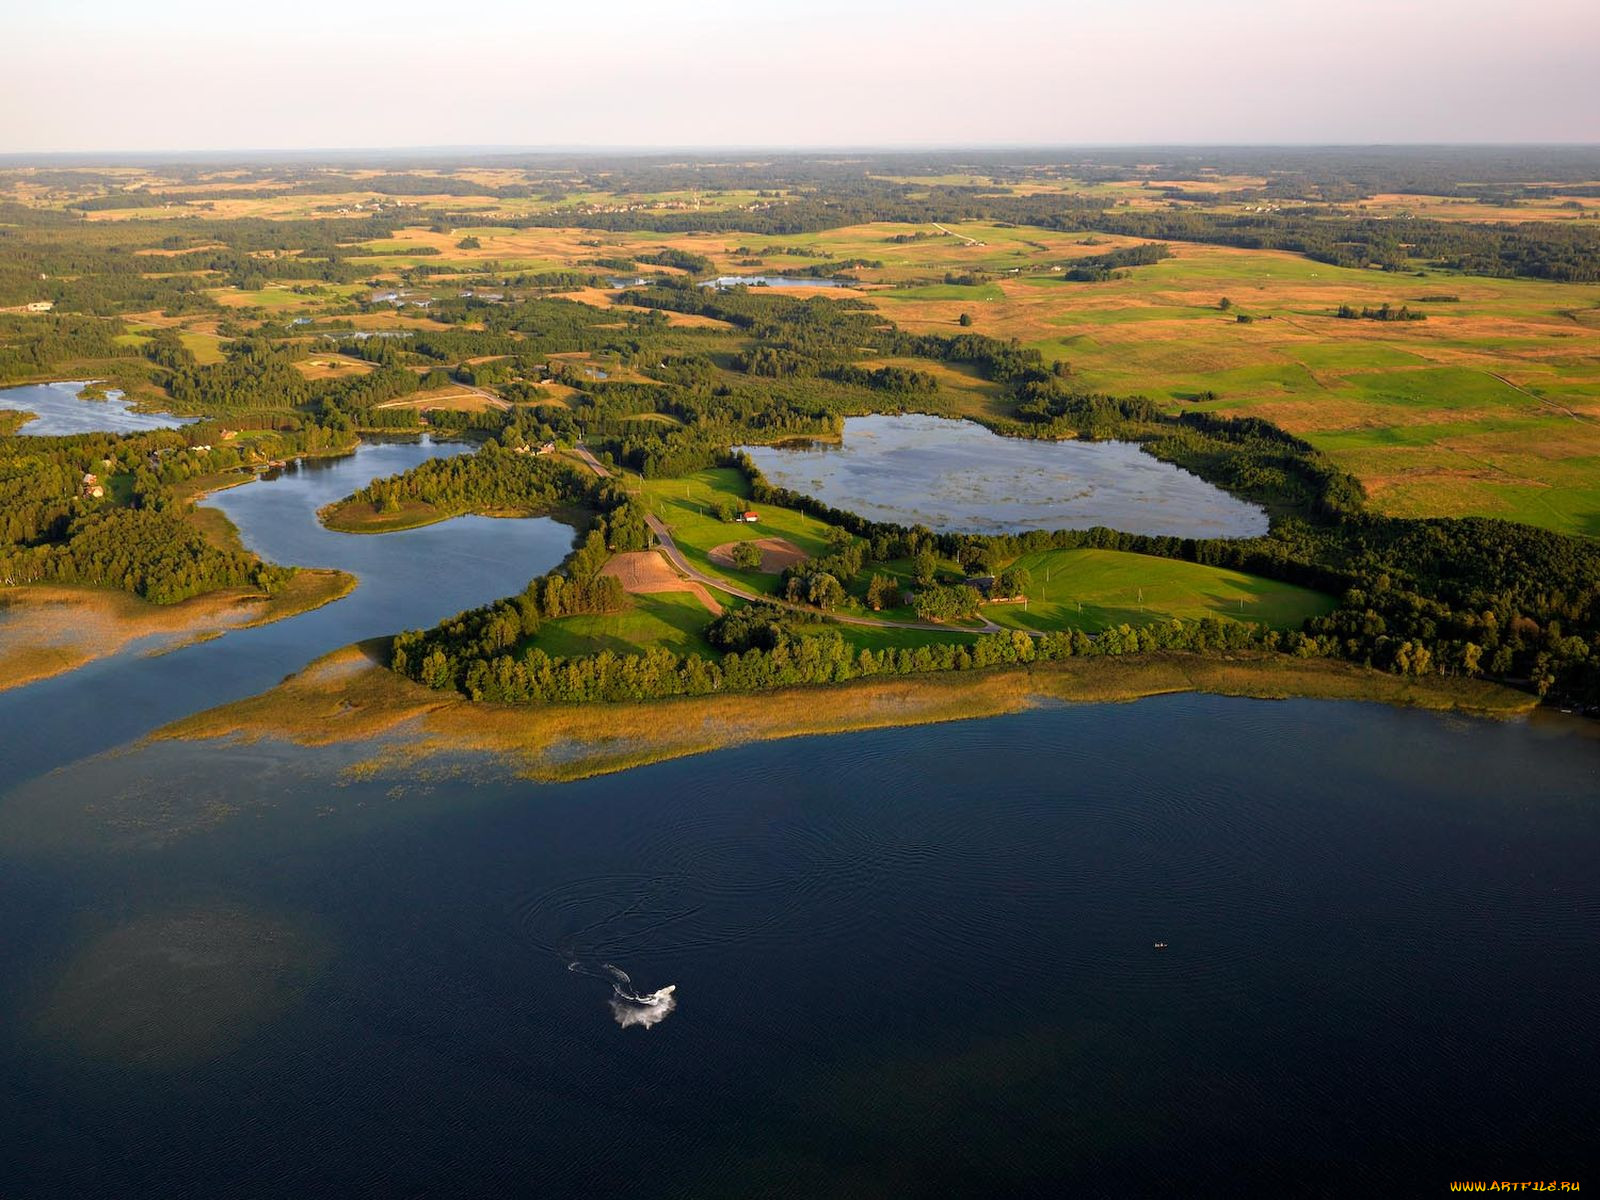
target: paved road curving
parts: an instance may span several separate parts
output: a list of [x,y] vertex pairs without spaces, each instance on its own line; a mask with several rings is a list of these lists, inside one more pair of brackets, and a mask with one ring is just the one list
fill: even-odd
[[[653,514],[646,516],[646,523],[658,540],[660,548],[674,568],[688,579],[751,602],[768,603],[807,615],[846,624],[879,628],[909,629],[950,633],[986,634],[1004,632],[1002,627],[986,619],[981,627],[961,627],[926,621],[903,621],[831,612],[747,590],[727,580],[699,570],[688,561],[676,544],[667,525]],[[609,478],[612,474],[585,448],[579,445],[573,452],[601,478]],[[1024,631],[1033,636],[1041,636],[1033,631]]]

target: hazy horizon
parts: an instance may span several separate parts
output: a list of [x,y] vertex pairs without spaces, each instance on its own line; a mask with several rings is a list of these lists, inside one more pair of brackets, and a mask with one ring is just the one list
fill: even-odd
[[835,144],[825,143],[752,144],[726,143],[640,145],[591,143],[545,144],[479,144],[433,145],[419,144],[261,147],[241,145],[183,149],[157,146],[139,149],[93,148],[76,150],[0,151],[0,162],[13,166],[55,160],[107,163],[159,164],[171,160],[306,160],[336,163],[362,158],[378,162],[471,160],[523,155],[560,158],[743,154],[799,157],[824,154],[884,156],[921,154],[1146,151],[1314,151],[1521,150],[1525,149],[1600,150],[1600,139],[1588,141],[1553,141],[1275,142],[1007,142]]
[[0,123],[0,155],[586,149],[613,153],[695,150],[1008,148],[1083,146],[1299,146],[1588,144],[1600,141],[1600,97],[1591,60],[1600,41],[1600,7],[1581,0],[1547,0],[1516,12],[1488,0],[1352,0],[1335,14],[1304,1],[1217,0],[1203,7],[1172,0],[997,0],[978,13],[946,1],[773,0],[761,6],[709,0],[690,11],[621,0],[589,20],[569,9],[487,0],[467,17],[446,19],[417,0],[339,8],[288,0],[257,16],[181,0],[120,7],[107,0],[67,0],[12,15],[12,44],[23,50],[0,83],[0,110],[22,115]]

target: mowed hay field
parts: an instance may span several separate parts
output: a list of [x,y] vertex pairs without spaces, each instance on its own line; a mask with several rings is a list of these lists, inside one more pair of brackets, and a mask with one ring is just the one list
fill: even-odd
[[703,638],[703,630],[713,617],[700,597],[687,591],[665,591],[630,595],[628,607],[618,612],[564,617],[545,623],[525,645],[535,646],[555,658],[595,654],[607,650],[620,655],[639,654],[654,648],[665,648],[678,655],[697,654],[714,658],[716,653]]
[[1012,565],[1029,570],[1028,604],[994,604],[984,607],[984,616],[1010,628],[1047,630],[1072,627],[1092,631],[1122,624],[1137,626],[1160,620],[1212,617],[1296,629],[1309,617],[1326,613],[1334,607],[1334,599],[1316,591],[1213,566],[1111,550],[1079,549],[1040,552],[1023,556]]
[[[1143,394],[1177,409],[1193,407],[1260,416],[1312,441],[1364,481],[1378,510],[1396,515],[1492,515],[1571,532],[1600,535],[1600,287],[1427,273],[1427,277],[1336,268],[1291,254],[1179,244],[1173,258],[1104,283],[1075,283],[1036,275],[1002,279],[973,287],[882,291],[869,295],[883,313],[911,330],[953,332],[962,311],[973,314],[976,332],[1019,339],[1050,358],[1067,360],[1084,388],[1125,395]],[[1338,320],[1333,312],[1347,302],[1355,307],[1405,304],[1428,315],[1424,322]],[[1454,303],[1421,300],[1439,294],[1459,297]],[[1235,306],[1225,313],[1217,307],[1224,296]]]

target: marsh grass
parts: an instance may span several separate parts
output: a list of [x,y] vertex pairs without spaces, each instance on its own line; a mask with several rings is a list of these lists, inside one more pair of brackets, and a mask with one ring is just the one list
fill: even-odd
[[356,576],[336,570],[302,568],[272,597],[249,589],[224,589],[171,605],[156,605],[122,592],[87,587],[40,585],[0,589],[0,690],[18,687],[73,670],[92,661],[113,655],[145,637],[159,639],[149,652],[161,653],[226,633],[296,616],[340,599],[356,587]]
[[549,781],[577,779],[750,742],[971,719],[1020,711],[1044,701],[1117,702],[1186,691],[1268,699],[1299,697],[1378,702],[1495,716],[1522,715],[1535,705],[1533,697],[1497,685],[1464,679],[1407,679],[1338,662],[1253,653],[1224,659],[1178,654],[1082,659],[981,672],[865,680],[839,685],[637,703],[534,707],[477,704],[406,681],[382,667],[386,644],[373,642],[336,650],[268,692],[182,719],[154,733],[152,739],[272,738],[310,746],[374,741],[374,754],[353,770],[366,776],[435,756],[474,751],[498,757],[526,777]]

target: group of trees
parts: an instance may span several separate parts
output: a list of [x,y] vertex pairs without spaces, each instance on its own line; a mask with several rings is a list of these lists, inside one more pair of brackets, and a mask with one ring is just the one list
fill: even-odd
[[456,688],[481,696],[502,692],[495,680],[513,659],[510,653],[520,642],[534,636],[543,622],[581,613],[615,611],[625,605],[625,595],[617,578],[600,573],[610,553],[604,527],[592,528],[561,569],[534,580],[517,596],[463,613],[427,631],[409,631],[394,638],[391,654],[391,668],[436,689]]
[[1341,319],[1363,319],[1383,322],[1398,321],[1421,321],[1427,319],[1427,314],[1412,310],[1404,303],[1397,309],[1387,302],[1376,308],[1364,306],[1358,310],[1350,304],[1341,304],[1334,315]]
[[[426,634],[408,633],[395,640],[393,669],[433,688],[459,690],[472,699],[505,703],[573,703],[633,700],[765,690],[784,686],[836,683],[857,679],[1055,661],[1077,656],[1112,656],[1168,650],[1203,652],[1263,647],[1298,651],[1308,642],[1302,634],[1280,635],[1248,625],[1211,619],[1114,628],[1092,638],[1078,630],[1033,636],[1020,631],[960,638],[911,648],[853,649],[836,630],[797,635],[788,616],[763,605],[735,611],[711,627],[713,644],[728,648],[719,661],[658,648],[628,656],[606,651],[584,657],[554,658],[535,645],[518,654],[514,612],[523,598],[463,616]],[[441,637],[445,629],[475,631],[470,636]],[[502,652],[472,654],[498,641]],[[498,620],[498,633],[485,633]]]
[[[183,504],[170,498],[169,484],[236,456],[231,450],[200,454],[187,450],[189,431],[160,431],[136,435],[90,434],[67,437],[0,436],[0,584],[56,583],[89,585],[123,590],[156,603],[170,603],[226,587],[252,587],[272,592],[294,574],[292,569],[263,563],[253,555],[216,546],[183,518]],[[80,482],[88,472],[109,483],[116,476],[125,480],[122,499],[86,497]]]
[[337,507],[366,504],[379,513],[397,511],[406,503],[422,503],[446,513],[487,511],[547,512],[563,507],[589,503],[599,490],[595,475],[562,458],[521,453],[504,447],[491,438],[474,453],[431,458],[401,474],[376,480],[341,501]]
[[1173,257],[1170,248],[1162,243],[1146,243],[1120,248],[1101,254],[1070,259],[1063,267],[1062,277],[1071,281],[1098,282],[1111,279],[1119,271],[1132,267],[1152,264]]
[[859,540],[843,527],[833,526],[828,531],[829,553],[802,561],[785,568],[782,579],[785,597],[792,602],[804,603],[825,611],[839,608],[847,602],[847,589],[862,572],[874,547],[871,542]]
[[0,313],[0,384],[37,378],[48,373],[59,364],[85,359],[138,358],[139,349],[117,340],[127,332],[120,320],[56,314],[24,316]]

